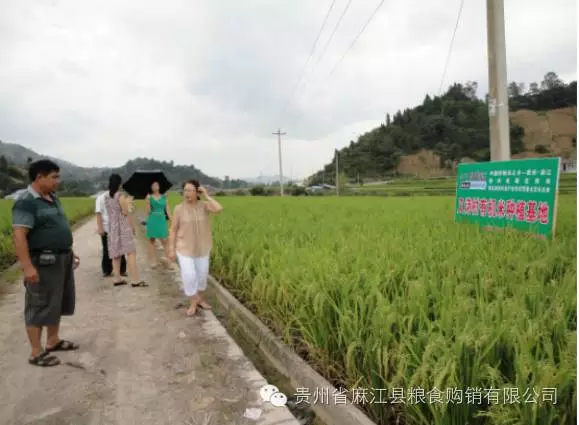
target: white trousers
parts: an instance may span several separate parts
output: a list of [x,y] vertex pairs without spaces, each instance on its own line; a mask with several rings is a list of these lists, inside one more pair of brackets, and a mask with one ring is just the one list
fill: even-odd
[[186,296],[190,297],[196,295],[198,291],[202,291],[206,290],[209,271],[209,256],[203,257],[191,257],[182,255],[177,253],[182,282],[182,288]]

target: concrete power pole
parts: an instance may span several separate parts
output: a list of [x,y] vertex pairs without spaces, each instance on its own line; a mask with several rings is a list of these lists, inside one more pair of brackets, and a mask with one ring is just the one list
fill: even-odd
[[335,159],[336,165],[335,163],[336,168],[336,172],[335,170],[336,176],[336,182],[335,180],[336,188],[336,193],[339,197],[340,192],[339,185],[339,162],[338,164],[339,158],[338,151],[339,150],[335,149],[335,155],[336,161]]
[[489,94],[490,146],[491,161],[501,161],[510,160],[510,137],[509,110],[507,88],[506,53],[504,11],[504,0],[487,0],[487,32],[488,54]]
[[281,149],[281,136],[286,134],[284,131],[283,134],[279,128],[278,131],[272,134],[279,136],[278,137],[278,153],[279,167],[280,189],[280,194],[282,197],[284,196],[283,179],[282,156]]

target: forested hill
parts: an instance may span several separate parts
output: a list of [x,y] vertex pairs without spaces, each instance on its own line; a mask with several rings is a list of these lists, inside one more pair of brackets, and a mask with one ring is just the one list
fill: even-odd
[[[339,151],[339,163],[340,173],[350,180],[360,180],[397,174],[399,164],[406,156],[426,151],[436,154],[439,162],[438,167],[451,169],[456,162],[463,160],[486,161],[490,160],[488,103],[477,97],[477,82],[469,82],[465,84],[454,84],[440,97],[427,95],[422,104],[416,107],[396,112],[393,116],[387,115],[385,123],[360,136],[356,142],[351,141],[349,146]],[[544,111],[572,106],[576,106],[576,81],[565,85],[554,72],[546,74],[541,84],[532,83],[525,93],[523,84],[514,82],[509,85],[509,105],[512,112],[523,109],[538,111]],[[524,136],[525,129],[511,120],[510,130],[512,154],[525,152]],[[335,181],[335,158],[322,169],[310,178],[310,182],[316,184],[325,181]],[[573,149],[577,140],[573,136]]]
[[[121,175],[124,180],[128,179],[134,171],[145,169],[152,170],[157,169],[163,171],[167,177],[173,184],[173,188],[177,188],[184,181],[190,179],[197,179],[202,185],[211,186],[217,188],[221,188],[223,184],[221,180],[207,175],[193,165],[175,165],[173,161],[162,161],[146,158],[137,158],[129,161],[119,168],[104,171],[101,177],[102,184],[101,187],[105,187],[111,173],[117,173]],[[246,187],[247,183],[237,180],[229,180],[227,186],[231,188]]]

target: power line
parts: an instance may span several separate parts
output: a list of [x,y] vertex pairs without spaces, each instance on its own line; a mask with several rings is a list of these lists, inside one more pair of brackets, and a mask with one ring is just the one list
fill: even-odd
[[450,58],[452,51],[457,30],[461,18],[464,2],[464,0],[460,1],[459,9],[456,22],[451,40],[444,68],[443,73],[439,87],[439,97],[442,93],[442,87],[445,79],[449,64]]
[[305,70],[308,64],[312,57],[320,37],[323,30],[327,22],[329,16],[335,4],[336,0],[332,0],[332,2],[326,14],[324,19],[313,45],[309,55],[300,72],[300,76],[296,85],[295,85],[291,95],[286,102],[282,110],[282,115],[284,114],[288,106],[292,100],[303,78]]
[[342,12],[336,24],[333,29],[331,34],[324,47],[318,59],[312,68],[311,73],[313,73],[313,72],[324,56],[334,36],[335,35],[340,24],[347,12],[353,0],[349,0]]
[[377,7],[376,8],[358,34],[339,60],[334,68],[330,73],[328,77],[332,75],[337,69],[347,54],[353,47],[359,38],[363,33],[375,16],[385,1],[386,0],[381,0]]
[[[331,72],[329,73],[324,81],[327,81],[328,78],[331,77],[347,54],[350,51],[366,29],[386,0],[381,0],[380,2],[364,25],[360,31],[346,50]],[[291,125],[293,125],[297,122],[297,118],[303,114],[299,113],[295,117],[294,115],[294,120]],[[345,14],[345,12],[342,13]]]
[[334,28],[320,55],[318,59],[312,68],[311,72],[315,71],[314,70],[318,65],[324,56],[333,38],[336,33],[339,26],[350,6],[353,0],[349,0],[345,7]]
[[318,60],[314,66],[314,67],[317,66],[323,57],[329,45],[333,38],[336,33],[339,26],[350,6],[353,0],[349,0],[343,11],[332,32],[318,59]]

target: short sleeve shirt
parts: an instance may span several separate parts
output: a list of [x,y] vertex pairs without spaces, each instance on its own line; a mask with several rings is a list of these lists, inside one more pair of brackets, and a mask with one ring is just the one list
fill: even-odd
[[176,251],[182,255],[192,257],[202,257],[209,256],[212,248],[212,239],[211,222],[206,203],[202,202],[197,202],[194,206],[184,203],[177,205],[174,211],[173,219],[177,228],[176,237]]
[[106,192],[101,194],[96,198],[95,211],[96,214],[100,213],[102,217],[103,225],[105,232],[108,232],[108,212],[107,212],[105,200]]
[[63,251],[72,249],[73,239],[72,232],[63,208],[60,202],[55,194],[51,195],[51,202],[43,198],[33,189],[29,186],[28,190],[20,197],[15,202],[12,209],[12,227],[25,227],[29,229],[27,236],[29,248],[30,252],[47,250],[56,251]]

